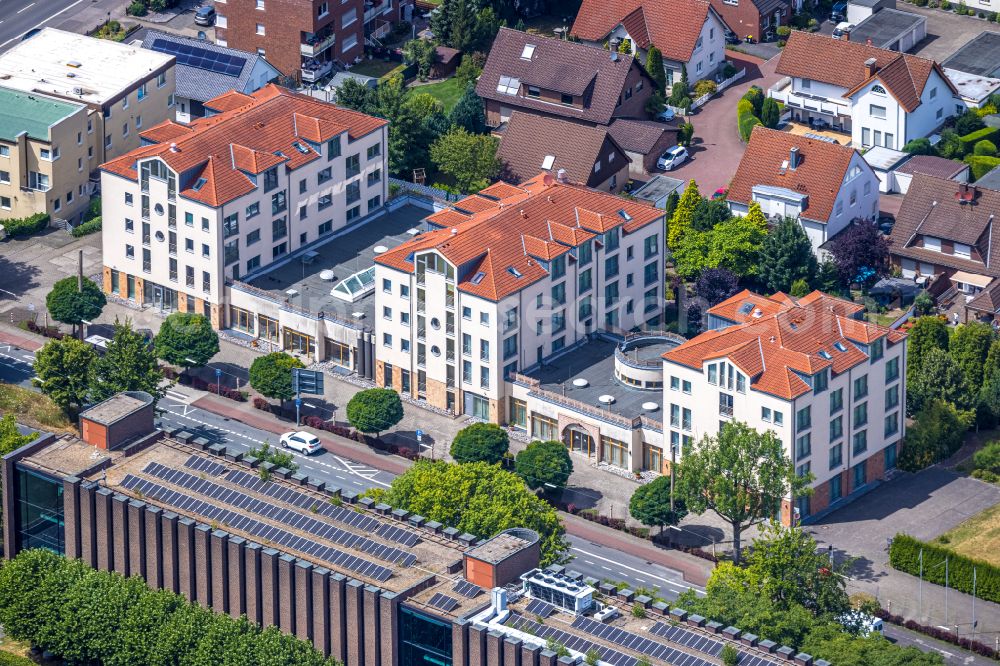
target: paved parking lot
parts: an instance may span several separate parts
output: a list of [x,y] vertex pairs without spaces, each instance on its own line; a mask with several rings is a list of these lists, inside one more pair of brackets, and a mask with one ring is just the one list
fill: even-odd
[[897,9],[918,14],[927,17],[927,37],[912,52],[917,55],[941,62],[983,31],[1000,32],[1000,25],[974,17],[962,16],[936,9],[922,8],[903,2],[898,2]]

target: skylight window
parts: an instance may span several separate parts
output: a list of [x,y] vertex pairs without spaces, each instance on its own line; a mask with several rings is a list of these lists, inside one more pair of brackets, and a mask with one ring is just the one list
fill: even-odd
[[480,284],[485,277],[485,273],[481,271],[478,272],[472,277],[471,282],[474,286]]
[[520,278],[522,277],[522,273],[515,268],[515,267],[512,266],[507,268],[508,272],[516,278]]
[[551,170],[554,163],[555,155],[546,155],[543,161],[542,166],[542,170]]
[[819,355],[823,358],[828,360],[833,359],[831,355],[828,351],[824,350],[820,350]]
[[842,343],[842,342],[838,341],[834,343],[834,346],[838,351],[842,352],[846,352],[847,350],[846,346]]
[[195,191],[199,191],[208,181],[204,178],[198,178],[194,184],[192,188]]
[[619,209],[618,214],[624,221],[628,222],[633,219],[629,213],[623,209]]
[[536,46],[532,44],[525,44],[522,51],[521,55],[521,59],[530,60],[532,57]]
[[307,154],[311,152],[309,148],[301,143],[296,141],[293,145],[300,153]]
[[497,92],[508,95],[517,95],[520,87],[520,82],[517,77],[501,76],[497,88]]
[[748,315],[752,311],[753,307],[753,302],[745,302],[739,307],[738,313],[742,315]]

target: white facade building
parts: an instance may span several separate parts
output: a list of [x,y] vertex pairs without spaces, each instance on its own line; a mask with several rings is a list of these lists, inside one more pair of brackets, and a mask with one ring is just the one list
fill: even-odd
[[783,52],[776,72],[786,76],[767,92],[769,96],[785,104],[793,120],[805,123],[815,120],[827,121],[832,127],[851,134],[851,145],[860,148],[879,146],[900,150],[909,141],[930,135],[962,106],[953,85],[934,61],[871,46],[794,30]]
[[898,448],[905,431],[906,335],[859,320],[861,306],[816,292],[797,300],[781,294],[770,298],[744,291],[708,310],[710,330],[664,354],[664,424],[666,444],[682,459],[684,448],[706,436],[715,436],[726,423],[741,421],[758,430],[775,432],[800,474],[814,474],[812,497],[785,498],[781,519],[807,518],[866,490],[895,466]]
[[206,314],[216,328],[231,328],[262,344],[292,350],[319,360],[316,344],[336,322],[310,312],[306,304],[291,306],[291,293],[281,299],[241,282],[266,269],[279,266],[331,240],[340,230],[382,210],[386,196],[386,122],[269,85],[251,96],[233,92],[205,104],[220,118],[211,124],[185,125],[168,120],[142,134],[147,145],[102,166],[104,291],[125,300],[165,311],[176,310]]

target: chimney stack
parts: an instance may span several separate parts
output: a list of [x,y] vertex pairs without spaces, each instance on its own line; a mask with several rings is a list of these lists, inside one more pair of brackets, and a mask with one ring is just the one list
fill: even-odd
[[790,149],[789,160],[789,168],[794,171],[797,167],[799,155],[799,147],[793,147]]
[[873,57],[866,60],[864,64],[866,77],[869,78],[873,76],[877,70],[876,65],[876,58]]

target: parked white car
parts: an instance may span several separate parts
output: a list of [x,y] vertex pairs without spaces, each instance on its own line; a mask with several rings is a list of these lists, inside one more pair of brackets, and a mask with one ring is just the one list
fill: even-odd
[[689,156],[688,151],[682,146],[677,145],[669,149],[658,159],[657,166],[659,169],[667,171],[672,170],[687,160]]
[[833,38],[840,38],[849,33],[854,29],[855,25],[849,22],[844,21],[838,24],[835,28],[832,34]]
[[291,449],[307,455],[320,451],[323,448],[320,441],[316,436],[304,431],[299,431],[295,432],[289,432],[281,435],[279,442],[282,448]]

